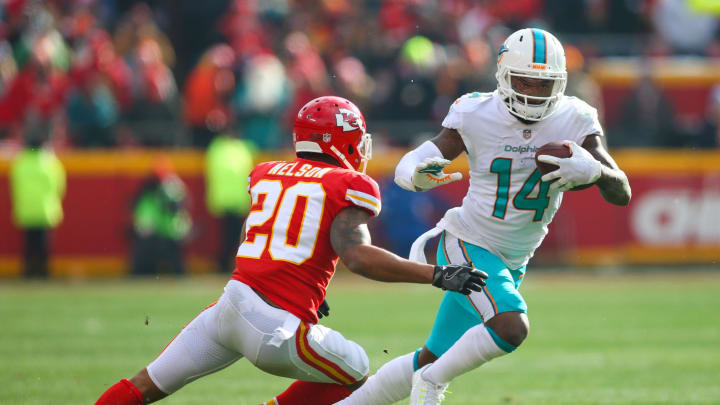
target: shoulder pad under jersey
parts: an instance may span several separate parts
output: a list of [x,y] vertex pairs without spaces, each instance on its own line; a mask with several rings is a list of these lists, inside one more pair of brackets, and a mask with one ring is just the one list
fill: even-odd
[[492,97],[492,93],[471,92],[473,93],[467,93],[455,100],[452,107],[455,111],[462,112],[468,112],[472,111],[478,107],[482,103],[488,100]]

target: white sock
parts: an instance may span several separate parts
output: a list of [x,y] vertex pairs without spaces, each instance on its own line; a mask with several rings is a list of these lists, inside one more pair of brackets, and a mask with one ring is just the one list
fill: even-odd
[[409,396],[412,388],[412,376],[414,372],[413,359],[414,361],[414,352],[398,357],[386,363],[373,375],[369,378],[365,384],[355,391],[348,397],[336,403],[336,405],[387,405],[392,404]]
[[485,326],[481,324],[470,328],[454,345],[429,367],[423,373],[423,378],[431,382],[438,384],[443,384],[448,383],[454,378],[478,367],[492,359],[508,353],[500,348],[495,342]]

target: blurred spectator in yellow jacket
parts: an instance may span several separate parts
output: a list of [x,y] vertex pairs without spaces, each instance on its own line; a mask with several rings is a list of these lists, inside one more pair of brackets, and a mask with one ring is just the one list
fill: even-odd
[[222,225],[220,248],[217,265],[220,272],[231,272],[234,268],[234,259],[238,246],[242,227],[250,205],[248,189],[248,177],[253,167],[253,158],[254,148],[251,143],[238,139],[231,134],[223,134],[215,137],[209,145],[206,156],[206,199],[209,212],[214,216],[220,218]]
[[42,147],[44,137],[31,131],[26,137],[26,144],[23,150],[15,157],[10,170],[10,183],[14,222],[25,234],[24,263],[24,276],[29,277],[48,277],[49,241],[49,231],[60,223],[63,217],[62,199],[65,193],[66,179],[64,168],[61,163],[52,151]]

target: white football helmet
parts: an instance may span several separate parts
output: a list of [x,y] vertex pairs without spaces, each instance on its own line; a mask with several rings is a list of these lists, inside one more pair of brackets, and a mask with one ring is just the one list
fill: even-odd
[[[540,121],[553,113],[566,88],[567,78],[565,52],[557,38],[550,33],[541,29],[531,28],[526,28],[515,32],[509,36],[500,48],[498,54],[496,78],[498,82],[498,90],[506,106],[512,114],[525,120],[534,121]],[[549,80],[554,81],[550,96],[546,97],[531,96],[520,93],[513,89],[511,80],[512,76]]]

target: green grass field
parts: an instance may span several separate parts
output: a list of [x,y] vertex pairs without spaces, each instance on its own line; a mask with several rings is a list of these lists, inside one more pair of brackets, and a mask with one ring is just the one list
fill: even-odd
[[[529,305],[532,330],[527,341],[516,352],[462,376],[451,384],[447,405],[458,404],[720,404],[720,271],[699,273],[651,272],[627,275],[530,274],[521,288]],[[123,377],[129,377],[152,360],[181,327],[221,293],[225,278],[193,278],[176,280],[160,280],[29,283],[0,282],[0,404],[92,404],[107,387]],[[403,284],[387,285],[362,280],[352,275],[339,275],[331,286],[328,297],[332,310],[326,323],[362,345],[369,355],[373,371],[390,358],[412,351],[424,342],[442,293],[432,287]],[[284,389],[291,381],[264,374],[242,361],[222,371],[195,382],[160,403],[179,405],[227,405],[258,404]]]

